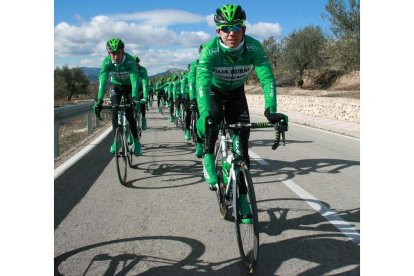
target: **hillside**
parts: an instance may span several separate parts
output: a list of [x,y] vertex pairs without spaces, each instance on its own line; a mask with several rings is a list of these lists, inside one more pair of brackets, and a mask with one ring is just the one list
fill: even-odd
[[[277,86],[277,95],[313,96],[322,97],[336,97],[360,99],[360,75],[359,71],[343,74],[336,74],[331,71],[321,73],[319,72],[307,72],[304,76],[304,83],[302,88],[293,85],[287,86]],[[246,93],[253,94],[263,94],[262,89],[258,83],[250,83],[245,86]]]
[[[80,68],[83,72],[89,81],[97,83],[99,78],[99,76],[100,68],[96,67],[80,67]],[[175,74],[183,71],[185,70],[173,68],[163,72],[159,73],[148,77],[151,78],[157,78],[161,77],[170,76],[171,74]]]

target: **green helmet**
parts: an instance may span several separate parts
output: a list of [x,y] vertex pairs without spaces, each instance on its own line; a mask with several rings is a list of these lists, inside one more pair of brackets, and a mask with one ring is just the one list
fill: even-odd
[[109,40],[108,40],[106,44],[106,48],[108,52],[117,52],[124,49],[124,44],[122,40],[118,38],[113,38]]
[[246,19],[246,15],[244,10],[242,9],[240,5],[230,4],[226,4],[228,5],[224,5],[216,10],[216,14],[214,16],[214,20],[217,26],[224,25],[243,24]]

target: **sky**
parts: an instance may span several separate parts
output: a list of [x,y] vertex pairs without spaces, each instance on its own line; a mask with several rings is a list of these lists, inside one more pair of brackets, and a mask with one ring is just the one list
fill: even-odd
[[[61,67],[65,65],[72,67],[100,67],[102,60],[107,53],[105,49],[105,42],[112,37],[120,37],[125,43],[125,51],[133,55],[138,55],[141,61],[141,65],[146,67],[150,76],[174,68],[186,69],[188,64],[197,58],[199,45],[216,36],[213,15],[218,7],[233,2],[213,0],[206,1],[186,0],[167,1],[163,0],[142,1],[132,0],[54,0],[54,65]],[[322,13],[326,13],[325,6],[328,0],[293,0],[289,1],[271,0],[243,0],[232,3],[241,5],[246,12],[247,19],[246,23],[247,29],[246,33],[261,41],[272,36],[278,40],[289,35],[292,31],[301,29],[309,25],[320,26],[325,33],[330,33],[329,20],[321,18]]]

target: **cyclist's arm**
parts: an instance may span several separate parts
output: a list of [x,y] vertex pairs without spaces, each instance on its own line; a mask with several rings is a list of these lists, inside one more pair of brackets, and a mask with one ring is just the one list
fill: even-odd
[[147,69],[145,67],[141,66],[141,76],[142,80],[143,94],[143,98],[146,99],[148,98],[149,82],[147,71]]
[[195,98],[196,80],[196,61],[190,64],[190,71],[188,75],[189,93],[190,100],[196,99]]
[[131,59],[134,61],[129,63],[130,80],[132,89],[132,97],[133,99],[137,99],[138,97],[138,87],[139,75],[135,60],[131,57]]
[[213,74],[213,69],[214,61],[213,57],[208,49],[206,44],[200,54],[199,61],[196,71],[196,92],[198,104],[198,107],[200,115],[206,112],[210,112],[211,108],[210,97],[210,92]]
[[97,100],[102,100],[104,96],[109,75],[110,70],[109,69],[110,63],[108,62],[108,57],[109,59],[110,61],[110,57],[109,56],[107,57],[105,57],[102,63],[101,68],[99,75],[99,87],[98,91]]
[[178,80],[176,81],[174,81],[172,85],[172,95],[174,100],[175,100],[177,96],[177,92]]

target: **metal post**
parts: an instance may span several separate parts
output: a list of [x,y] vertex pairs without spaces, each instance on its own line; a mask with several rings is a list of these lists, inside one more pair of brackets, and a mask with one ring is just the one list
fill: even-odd
[[93,130],[92,123],[92,112],[88,112],[87,115],[87,130],[89,135],[92,134]]

